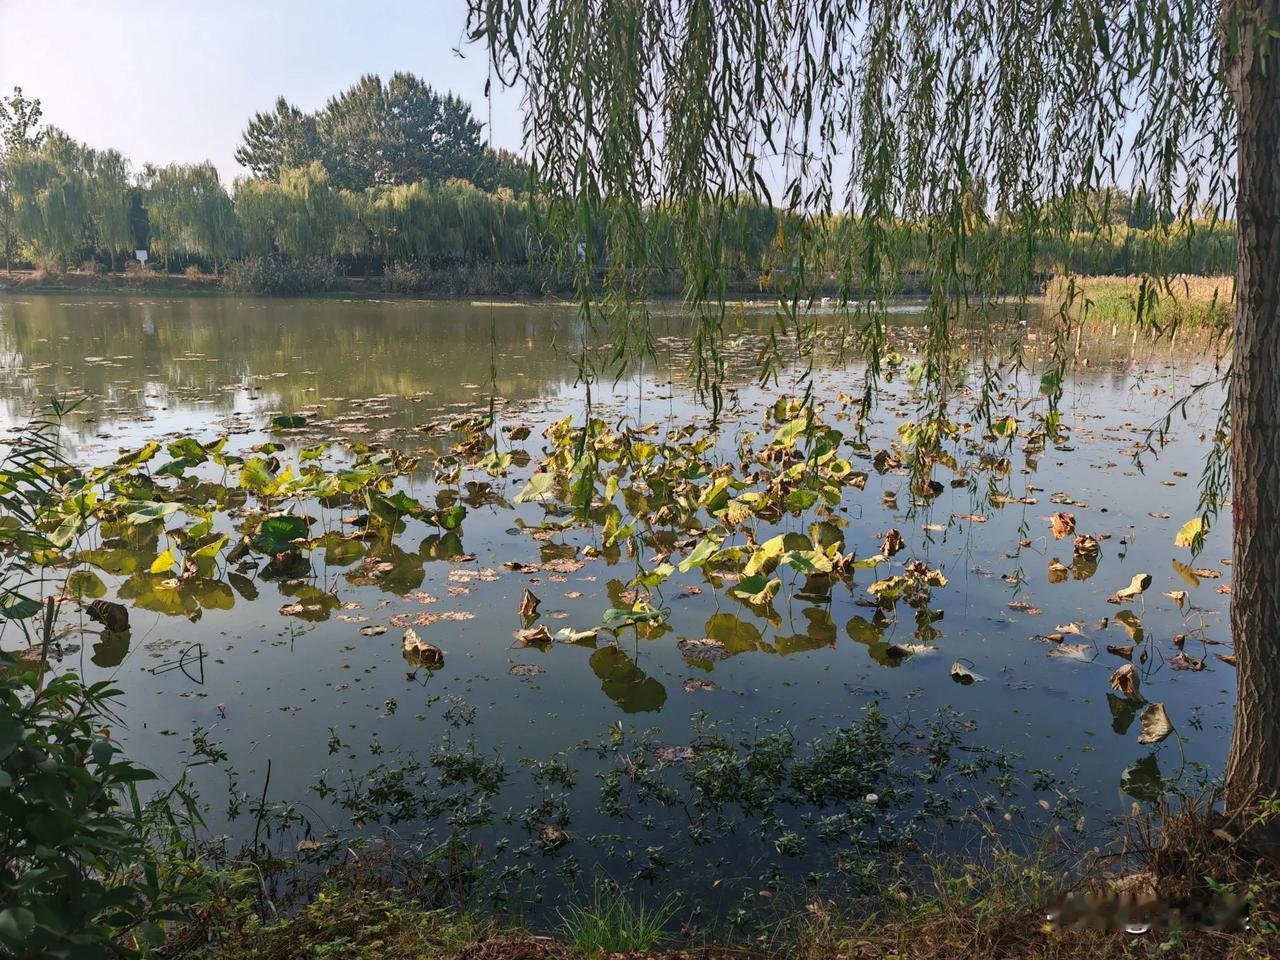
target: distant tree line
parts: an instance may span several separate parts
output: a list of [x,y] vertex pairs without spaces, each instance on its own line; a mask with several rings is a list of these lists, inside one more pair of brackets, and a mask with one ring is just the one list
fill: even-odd
[[[145,166],[136,174],[118,151],[91,149],[54,127],[43,126],[40,103],[17,90],[0,101],[0,234],[6,266],[28,262],[56,271],[89,263],[114,271],[144,248],[166,270],[195,267],[217,273],[231,261],[266,257],[332,261],[345,269],[379,273],[392,263],[427,270],[464,265],[539,265],[553,270],[581,257],[594,269],[608,269],[608,237],[601,231],[581,237],[578,251],[552,251],[546,224],[553,212],[530,190],[530,170],[512,153],[487,149],[468,105],[454,95],[439,93],[412,75],[397,73],[386,83],[369,75],[310,115],[280,98],[272,111],[252,116],[235,157],[254,174],[226,188],[212,164]],[[1011,261],[1030,256],[1044,276],[1064,268],[1086,274],[1130,274],[1150,270],[1207,274],[1234,270],[1235,226],[1205,214],[1189,220],[1158,209],[1149,198],[1110,188],[1073,200],[1059,231],[1026,239],[991,218],[981,256],[994,248]],[[731,228],[717,254],[724,275],[742,282],[802,274],[856,288],[861,278],[836,275],[851,261],[845,252],[869,247],[857,220],[846,216],[811,222],[764,203],[728,199],[708,206],[708,215],[727,219]],[[901,222],[894,236],[875,238],[876,256],[892,257],[904,273],[928,262],[928,225]],[[656,270],[675,271],[679,259],[670,210],[650,208],[659,240],[650,258]]]

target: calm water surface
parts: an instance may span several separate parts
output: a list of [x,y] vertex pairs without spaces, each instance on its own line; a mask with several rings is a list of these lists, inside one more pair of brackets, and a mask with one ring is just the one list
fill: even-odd
[[[957,762],[1007,753],[1017,786],[1002,781],[1003,759],[951,785],[1025,837],[1053,827],[1043,808],[1071,812],[1059,825],[1079,843],[1151,791],[1153,773],[1181,782],[1219,769],[1230,731],[1235,670],[1213,654],[1228,654],[1229,528],[1224,517],[1197,559],[1173,543],[1178,526],[1197,513],[1197,484],[1217,415],[1218,394],[1200,394],[1141,473],[1131,456],[1176,396],[1214,372],[1201,349],[1135,348],[1128,336],[1088,338],[1065,386],[1063,443],[1038,452],[1020,435],[1003,451],[1012,463],[993,504],[986,473],[954,486],[913,508],[907,475],[870,470],[866,490],[845,496],[846,548],[869,556],[891,526],[907,540],[898,562],[916,557],[944,570],[950,583],[934,591],[936,655],[893,656],[891,644],[916,642],[910,609],[887,621],[866,604],[870,570],[815,603],[788,576],[771,612],[761,616],[701,573],[676,576],[661,591],[671,616],[663,628],[529,650],[513,642],[522,590],[533,589],[549,629],[596,627],[646,557],[608,551],[602,560],[582,556],[600,532],[581,528],[541,540],[518,528],[543,520],[538,504],[510,505],[541,457],[546,422],[583,411],[574,355],[584,332],[570,308],[411,302],[92,298],[52,295],[0,297],[0,412],[13,429],[51,393],[87,398],[65,425],[69,456],[99,462],[152,438],[230,434],[234,451],[268,439],[272,414],[303,413],[309,424],[292,448],[324,439],[379,444],[432,455],[449,448],[448,421],[495,405],[502,425],[530,425],[529,462],[498,478],[464,472],[465,524],[453,538],[413,523],[377,561],[394,567],[372,578],[365,545],[313,552],[310,582],[344,603],[318,623],[280,614],[299,587],[247,573],[223,592],[165,612],[134,605],[128,647],[67,642],[62,666],[116,679],[126,695],[119,734],[132,753],[172,778],[193,755],[193,735],[228,758],[195,770],[211,831],[246,839],[270,763],[269,797],[299,818],[271,834],[279,846],[352,829],[352,807],[337,802],[387,785],[408,762],[429,766],[437,788],[461,798],[443,811],[416,811],[392,830],[398,842],[430,844],[473,829],[506,870],[494,887],[550,877],[569,885],[596,871],[678,887],[708,901],[750,897],[760,883],[826,871],[833,857],[820,840],[826,818],[851,806],[748,815],[709,838],[691,830],[687,800],[654,801],[639,778],[625,788],[625,812],[610,807],[608,771],[632,748],[679,761],[681,748],[715,735],[758,743],[776,732],[801,743],[858,720],[877,704],[905,771],[928,749],[927,723],[940,721],[958,739]],[[708,417],[694,397],[685,319],[672,309],[654,318],[659,357],[593,389],[597,415],[671,426]],[[759,387],[757,355],[774,317],[761,309],[731,315],[726,410],[715,455],[731,458],[737,437],[760,429],[766,405],[804,390],[803,367],[785,367],[768,389]],[[1144,696],[1165,705],[1177,734],[1154,747],[1139,745],[1136,712],[1110,693],[1108,677],[1123,661],[1106,647],[1135,644]],[[902,375],[884,385],[867,435],[872,451],[886,447],[920,403]],[[836,349],[816,353],[813,389],[834,414],[838,392],[860,393],[864,366]],[[1028,412],[1045,409],[1036,391],[1047,335],[1033,322],[997,338],[1006,354],[1019,342],[1027,364],[1017,383]],[[443,670],[417,671],[401,657],[401,623],[425,611],[461,616],[414,628],[447,654]],[[1097,567],[1072,565],[1071,539],[1054,540],[1047,518],[1059,509],[1075,514],[1078,530],[1104,538]],[[450,755],[501,765],[507,778],[487,800],[448,776]],[[719,638],[732,656],[713,664],[686,661],[679,639]],[[1154,577],[1140,601],[1122,608],[1106,599],[1138,573]],[[910,364],[919,312],[907,304],[897,312],[899,346]],[[553,850],[537,840],[545,823],[563,824],[572,840]],[[1069,627],[1063,642],[1089,645],[1071,657],[1042,637]],[[961,686],[948,673],[958,660],[986,679]],[[377,834],[389,821],[359,807],[359,829]],[[426,469],[409,486],[424,501],[438,492]],[[856,830],[874,833],[884,812],[861,810]],[[1203,670],[1177,669],[1178,637]],[[1124,608],[1141,618],[1141,635],[1115,617]],[[200,662],[173,669],[182,650],[204,652]],[[529,574],[506,567],[569,560]],[[1049,573],[1055,557],[1071,568],[1065,577]],[[779,529],[804,530],[809,520],[797,517]],[[1187,591],[1182,609],[1165,593]]]

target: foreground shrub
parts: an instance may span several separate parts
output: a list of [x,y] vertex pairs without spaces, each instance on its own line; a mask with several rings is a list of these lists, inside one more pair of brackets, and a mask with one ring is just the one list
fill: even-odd
[[333,262],[323,258],[291,258],[278,256],[253,257],[228,263],[223,283],[230,291],[247,294],[279,296],[292,296],[326,292],[348,288],[345,279],[338,275]]
[[185,832],[168,806],[178,791],[148,805],[139,800],[137,784],[155,779],[154,774],[123,757],[109,735],[107,704],[118,693],[105,683],[86,685],[70,672],[43,684],[36,666],[0,653],[0,818],[6,825],[0,837],[0,952],[16,957],[128,956],[164,941],[163,922],[181,919],[202,888],[185,864]]

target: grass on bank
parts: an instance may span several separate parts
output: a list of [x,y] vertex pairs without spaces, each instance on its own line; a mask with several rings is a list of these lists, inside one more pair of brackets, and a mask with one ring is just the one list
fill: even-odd
[[[164,955],[202,960],[285,960],[291,958],[510,960],[573,960],[589,958],[640,960],[837,960],[1039,960],[1168,958],[1246,960],[1280,957],[1280,871],[1260,854],[1252,835],[1280,823],[1280,801],[1272,800],[1246,817],[1223,818],[1208,802],[1184,801],[1132,822],[1129,833],[1106,855],[1094,855],[1066,892],[1059,858],[1044,853],[1030,858],[1013,855],[996,843],[981,855],[938,862],[922,873],[888,880],[877,896],[840,904],[798,886],[785,904],[772,906],[772,917],[727,933],[687,932],[681,925],[684,904],[656,893],[644,901],[600,883],[586,899],[560,912],[560,924],[540,936],[488,913],[430,907],[413,888],[389,880],[387,872],[351,867],[331,871],[294,909],[264,910],[259,878],[248,869],[224,884],[196,921],[170,936]],[[1128,923],[1149,924],[1137,933],[1124,930]]]
[[1230,327],[1235,301],[1235,282],[1233,277],[1180,275],[1161,279],[1135,276],[1055,276],[1045,285],[1045,313],[1064,311],[1075,321],[1145,326],[1161,333],[1169,333],[1182,326],[1219,331]]

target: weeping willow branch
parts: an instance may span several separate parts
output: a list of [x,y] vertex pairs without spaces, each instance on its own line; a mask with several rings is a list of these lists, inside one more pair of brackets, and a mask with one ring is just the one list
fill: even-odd
[[[991,320],[1010,293],[1019,306],[1038,284],[1046,245],[1065,252],[1056,268],[1069,275],[1074,252],[1092,242],[1080,219],[1104,225],[1113,185],[1124,184],[1156,213],[1154,231],[1167,247],[1202,220],[1227,214],[1233,194],[1234,116],[1219,39],[1237,36],[1242,27],[1233,1],[1221,7],[1198,0],[585,0],[470,0],[470,38],[486,46],[497,79],[525,91],[525,145],[561,249],[575,249],[582,237],[600,238],[578,266],[587,282],[593,267],[605,270],[603,313],[619,331],[614,364],[648,345],[644,293],[663,264],[657,251],[675,250],[687,300],[697,318],[698,385],[718,410],[726,282],[733,265],[724,257],[748,207],[764,204],[777,214],[778,230],[764,270],[781,302],[780,320],[804,345],[815,335],[802,310],[823,282],[838,281],[837,310],[869,362],[868,403],[886,348],[884,301],[899,289],[906,235],[926,236],[921,265],[929,283],[925,361],[931,403],[947,401],[949,344],[959,324]],[[1064,369],[1070,320],[1064,308],[1047,370]],[[595,320],[590,282],[578,285],[584,315]],[[1147,272],[1159,277],[1163,258],[1157,240]]]

